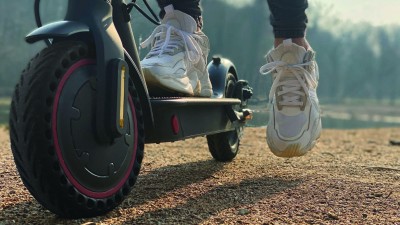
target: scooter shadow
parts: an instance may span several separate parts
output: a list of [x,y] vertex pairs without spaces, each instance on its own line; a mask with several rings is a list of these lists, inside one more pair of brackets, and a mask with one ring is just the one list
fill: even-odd
[[[120,210],[124,211],[139,208],[148,202],[160,200],[168,194],[194,184],[198,184],[209,179],[218,179],[215,174],[223,169],[226,164],[211,160],[201,161],[164,167],[142,173],[139,178],[131,193],[118,208],[105,215],[94,218],[89,218],[77,220],[71,220],[60,218],[45,209],[38,203],[34,200],[20,203],[14,205],[3,209],[0,213],[0,224],[30,224],[34,221],[38,224],[81,224],[85,222],[100,222],[105,219],[117,217]],[[229,209],[239,209],[271,197],[278,193],[294,188],[303,182],[300,178],[292,180],[269,176],[263,176],[254,178],[244,179],[239,182],[221,184],[215,185],[216,180],[213,185],[208,186],[206,191],[199,195],[192,197],[185,196],[183,191],[178,198],[184,197],[184,203],[178,203],[171,207],[156,206],[149,211],[137,215],[133,214],[122,222],[125,224],[198,224],[223,211]],[[237,180],[242,179],[238,176]]]
[[214,174],[223,169],[225,164],[217,162],[213,160],[209,160],[159,168],[141,177],[133,191],[133,192],[121,206],[122,211],[141,207],[141,205],[151,201],[159,201],[172,192],[178,193],[178,198],[184,198],[184,200],[172,206],[156,206],[143,214],[138,216],[132,215],[131,219],[123,222],[126,224],[198,224],[223,211],[229,209],[237,210],[265,199],[270,198],[276,194],[295,188],[303,182],[301,179],[285,179],[277,177],[266,176],[244,179],[237,177],[238,182],[221,184],[215,185],[219,181],[210,182],[215,184],[207,187],[208,190],[201,194],[193,197],[185,196],[185,192],[179,193],[182,188],[204,181],[211,178],[215,178]]
[[[140,174],[138,180],[131,193],[123,202],[119,207],[123,209],[130,208],[140,205],[152,200],[156,199],[161,195],[186,186],[195,183],[200,182],[209,178],[215,173],[223,168],[225,164],[217,162],[213,160],[208,160],[196,162],[164,167],[149,171],[148,173],[144,172]],[[33,220],[37,224],[79,224],[83,221],[92,221],[90,222],[100,221],[117,213],[117,209],[113,210],[109,213],[103,216],[78,220],[72,220],[61,218],[52,213],[39,204],[36,200],[32,199],[32,200],[11,205],[0,210],[0,225],[7,224],[32,224]]]
[[165,194],[192,184],[197,183],[212,178],[215,173],[223,169],[225,163],[218,162],[214,160],[207,160],[203,161],[200,161],[176,165],[163,167],[153,170],[146,174],[140,175],[131,193],[120,207],[125,208],[131,208],[159,198],[161,196]]

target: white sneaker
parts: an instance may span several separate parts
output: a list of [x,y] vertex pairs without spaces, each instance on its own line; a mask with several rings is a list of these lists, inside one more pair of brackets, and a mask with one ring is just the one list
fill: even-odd
[[155,28],[150,37],[141,44],[142,48],[151,45],[151,50],[141,62],[146,82],[148,86],[153,86],[164,89],[171,92],[177,92],[189,96],[195,96],[210,97],[212,94],[212,88],[207,69],[207,57],[209,53],[209,41],[206,35],[202,32],[196,32],[197,28],[197,23],[191,16],[175,9],[170,5],[164,8],[166,13],[161,25]]
[[260,68],[260,73],[265,74],[272,73],[273,81],[269,96],[271,105],[269,123],[267,127],[267,142],[271,150],[276,156],[283,157],[289,157],[302,156],[312,149],[320,135],[322,129],[320,111],[316,90],[318,84],[319,74],[318,67],[315,61],[315,52],[311,50],[306,51],[304,48],[293,43],[291,39],[287,39],[280,45],[276,48],[270,51],[267,56],[267,64]]

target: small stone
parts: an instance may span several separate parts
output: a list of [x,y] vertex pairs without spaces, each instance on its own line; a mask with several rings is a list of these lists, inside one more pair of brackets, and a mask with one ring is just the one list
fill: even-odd
[[367,214],[363,213],[362,216],[364,219],[367,218]]
[[238,214],[241,215],[245,215],[249,214],[250,211],[247,209],[239,209]]
[[94,222],[88,222],[81,224],[82,225],[96,225],[96,223]]
[[378,197],[382,197],[384,195],[381,193],[375,193],[374,196],[378,198]]
[[328,213],[328,215],[327,213],[328,219],[333,220],[339,220],[339,217],[336,215],[332,213]]

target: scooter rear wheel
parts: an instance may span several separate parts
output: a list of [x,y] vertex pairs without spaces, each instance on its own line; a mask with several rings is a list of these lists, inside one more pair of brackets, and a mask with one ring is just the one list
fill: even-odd
[[43,206],[59,216],[73,218],[97,216],[105,213],[116,207],[131,190],[137,179],[143,157],[144,143],[144,128],[141,107],[133,82],[129,82],[128,106],[125,115],[126,134],[112,140],[107,143],[97,141],[95,129],[96,63],[93,55],[85,44],[81,42],[59,42],[45,49],[32,59],[22,74],[20,81],[16,86],[11,105],[10,120],[10,132],[11,146],[18,171],[24,184],[31,193]]
[[[239,150],[239,146],[240,142],[239,137],[239,133],[242,132],[241,128],[236,130],[232,131],[225,132],[207,136],[207,140],[210,152],[214,159],[221,162],[225,162],[232,161],[236,157]],[[225,93],[224,97],[229,98],[233,97],[235,84],[237,81],[234,75],[230,73],[227,73],[225,81]]]

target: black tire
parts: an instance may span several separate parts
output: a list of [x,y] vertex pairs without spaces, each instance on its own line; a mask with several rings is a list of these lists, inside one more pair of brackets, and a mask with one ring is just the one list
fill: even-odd
[[[83,178],[73,177],[77,174],[82,177],[88,175],[76,173],[86,168],[90,173],[91,165],[82,163],[77,166],[67,157],[69,153],[74,157],[82,157],[77,152],[63,147],[71,141],[57,131],[68,129],[62,123],[58,113],[63,114],[58,107],[65,105],[64,92],[68,92],[63,83],[68,84],[78,77],[86,76],[91,78],[95,77],[95,72],[88,74],[95,65],[94,55],[83,42],[59,42],[43,50],[32,59],[22,74],[20,81],[16,86],[11,105],[10,114],[10,134],[11,146],[15,162],[22,181],[29,191],[45,208],[62,217],[73,218],[90,217],[103,214],[115,208],[130,192],[135,183],[140,170],[144,148],[144,129],[141,106],[133,82],[129,81],[129,106],[126,115],[127,132],[131,132],[132,142],[123,146],[111,143],[104,148],[114,150],[113,155],[126,154],[118,169],[110,168],[106,177],[95,177],[98,175],[93,173],[90,183]],[[114,180],[111,186],[88,187],[99,179],[109,181],[112,176]],[[84,114],[83,108],[77,125],[82,124],[81,120],[93,125],[93,115]],[[94,147],[83,154],[90,154],[90,161],[100,158],[95,154],[104,154],[93,152]],[[82,85],[73,97],[74,105],[78,100],[78,94],[83,90],[90,90]],[[94,62],[85,64],[75,73],[74,67],[85,60]],[[93,126],[85,127],[87,134],[86,138],[92,137]],[[94,109],[92,101],[86,102],[90,110]],[[69,138],[75,140],[75,133],[70,133]],[[95,88],[91,85],[90,93],[95,92]],[[94,95],[90,95],[86,99],[93,99]],[[81,127],[74,128],[70,130],[74,132]],[[72,144],[79,146],[79,142]],[[72,70],[66,79],[65,76]],[[55,109],[59,112],[54,114]],[[90,71],[85,73],[84,69]]]
[[[209,148],[209,150],[214,159],[221,162],[228,162],[233,160],[236,156],[239,150],[240,141],[239,138],[239,130],[231,131],[216,134],[212,135],[207,135],[207,141]],[[225,93],[225,97],[230,98],[228,97],[233,97],[234,91],[234,86],[237,81],[234,75],[229,72],[226,77]]]

